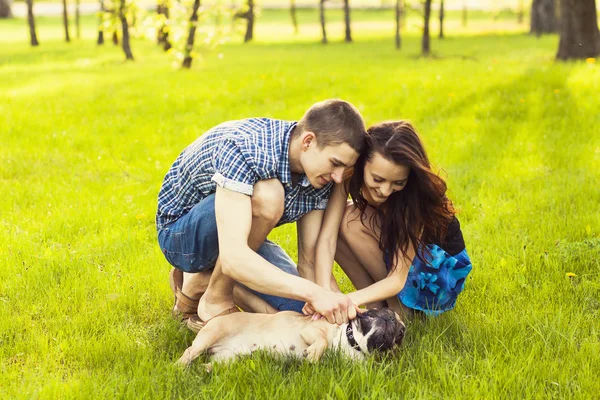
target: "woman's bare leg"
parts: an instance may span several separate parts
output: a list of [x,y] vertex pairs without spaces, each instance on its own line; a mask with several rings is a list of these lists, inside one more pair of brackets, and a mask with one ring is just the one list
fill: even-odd
[[[386,277],[388,273],[383,258],[383,253],[379,248],[379,244],[372,231],[366,228],[362,224],[358,218],[358,211],[350,201],[346,207],[340,228],[337,244],[337,248],[335,259],[358,290],[362,289]],[[385,306],[385,302],[377,302],[367,305],[369,308]],[[372,212],[367,215],[370,217]]]

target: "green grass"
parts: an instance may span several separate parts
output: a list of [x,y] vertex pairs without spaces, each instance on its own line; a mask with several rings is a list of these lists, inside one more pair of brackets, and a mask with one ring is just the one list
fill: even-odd
[[[455,29],[445,41],[433,40],[434,58],[419,58],[419,37],[409,31],[401,53],[394,50],[390,36],[357,27],[354,44],[318,45],[318,32],[304,32],[298,39],[284,32],[271,43],[266,34],[287,23],[285,10],[276,21],[259,28],[257,44],[228,44],[189,71],[173,70],[172,59],[146,40],[132,41],[137,62],[124,64],[121,50],[112,46],[95,47],[93,19],[87,19],[83,40],[63,44],[58,19],[40,19],[40,48],[29,49],[24,21],[0,21],[0,308],[0,398],[400,398],[594,398],[600,390],[600,327],[600,223],[598,213],[600,178],[600,69],[597,64],[553,62],[558,40],[555,35],[538,39],[521,34],[461,35]],[[297,119],[314,101],[337,96],[357,104],[368,123],[408,117],[417,125],[435,165],[445,169],[474,267],[456,309],[439,317],[410,323],[403,351],[385,360],[352,365],[332,353],[316,366],[292,360],[277,360],[260,353],[229,366],[220,365],[208,376],[197,364],[186,373],[171,366],[194,337],[170,318],[171,296],[167,280],[169,267],[158,249],[154,224],[157,194],[164,175],[179,152],[206,129],[225,120],[254,116]],[[295,228],[289,224],[271,235],[295,257]]]

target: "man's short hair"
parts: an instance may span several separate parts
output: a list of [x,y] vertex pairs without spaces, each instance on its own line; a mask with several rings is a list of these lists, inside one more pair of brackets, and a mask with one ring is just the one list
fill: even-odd
[[327,146],[346,143],[359,153],[362,153],[365,147],[366,128],[364,121],[357,108],[344,100],[332,99],[319,102],[310,107],[298,123],[294,133],[294,137],[304,132],[313,132],[317,139],[317,143],[320,148]]

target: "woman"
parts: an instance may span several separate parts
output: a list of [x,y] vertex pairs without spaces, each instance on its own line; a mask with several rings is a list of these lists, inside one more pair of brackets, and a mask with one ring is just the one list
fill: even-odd
[[[357,161],[354,174],[345,184],[337,185],[329,201],[335,203],[335,207],[328,208],[319,237],[316,259],[316,283],[332,290],[339,290],[331,280],[332,260],[336,260],[358,290],[349,294],[355,304],[371,307],[387,306],[406,316],[405,308],[421,311],[430,315],[437,315],[454,307],[457,295],[462,291],[465,279],[472,267],[466,251],[456,212],[446,194],[446,182],[432,171],[423,145],[413,126],[405,120],[378,124],[368,129],[367,150]],[[307,314],[314,314],[306,305],[303,311]],[[353,201],[347,201],[349,193]]]

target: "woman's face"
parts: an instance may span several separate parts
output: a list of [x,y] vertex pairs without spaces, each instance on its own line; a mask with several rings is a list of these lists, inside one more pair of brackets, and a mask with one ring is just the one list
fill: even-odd
[[369,204],[376,206],[384,203],[391,194],[401,190],[406,186],[410,172],[410,168],[395,163],[385,158],[379,153],[375,153],[371,160],[365,164],[364,173],[364,181],[362,191],[363,195]]

